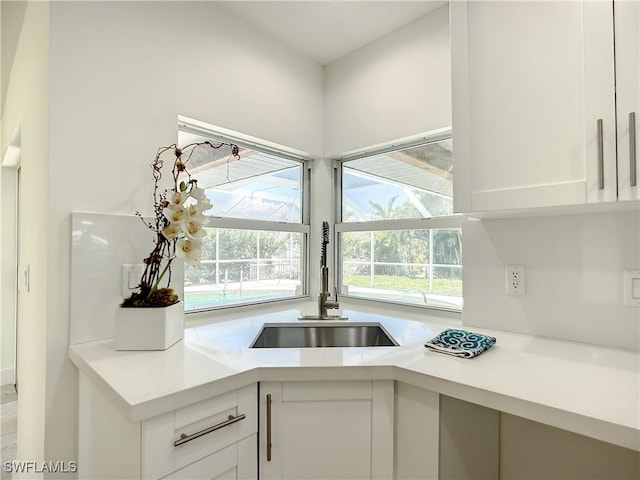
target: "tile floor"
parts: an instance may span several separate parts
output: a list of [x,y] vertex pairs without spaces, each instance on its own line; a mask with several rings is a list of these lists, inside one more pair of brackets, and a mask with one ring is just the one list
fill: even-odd
[[[1,387],[0,394],[0,446],[1,450],[0,459],[3,462],[16,459],[16,443],[17,421],[17,394],[14,385],[5,385]],[[10,480],[12,476],[10,472],[6,472],[0,463],[1,480]]]

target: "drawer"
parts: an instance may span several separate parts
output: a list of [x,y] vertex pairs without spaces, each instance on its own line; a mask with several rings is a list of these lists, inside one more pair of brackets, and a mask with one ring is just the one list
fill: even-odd
[[142,477],[149,479],[157,479],[163,477],[243,439],[257,432],[257,385],[254,384],[177,410],[142,422]]
[[255,480],[257,476],[257,434],[253,434],[237,443],[224,448],[189,465],[174,472],[161,480],[179,480],[212,479]]

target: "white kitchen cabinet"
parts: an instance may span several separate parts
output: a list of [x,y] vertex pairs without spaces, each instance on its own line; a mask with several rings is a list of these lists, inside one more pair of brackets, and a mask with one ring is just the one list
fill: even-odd
[[[637,2],[616,2],[615,59],[614,54],[614,3],[605,1],[593,2],[451,2],[454,161],[455,167],[454,198],[456,212],[479,212],[639,199],[639,189],[629,184],[629,147],[628,112],[638,112],[639,15]],[[617,11],[628,10],[623,16]]]
[[438,393],[401,382],[395,382],[394,415],[395,420],[394,431],[394,480],[413,480],[417,479],[430,480],[438,479],[440,470],[439,451],[440,428],[439,424],[440,410],[440,397]]
[[640,1],[614,1],[615,21],[615,53],[616,87],[618,175],[618,200],[640,200],[640,174],[639,170],[640,146],[640,87]]
[[222,480],[253,479],[257,479],[257,467],[256,450],[257,434],[254,434],[238,442],[209,455],[197,461],[182,468],[170,475],[164,478],[168,480],[190,480],[197,479]]
[[323,381],[319,382],[264,382],[260,384],[260,479],[389,479],[393,477],[394,447],[394,381]]
[[[255,478],[257,451],[257,385],[250,385],[241,389],[217,396],[145,421],[142,425],[142,478],[156,479],[172,474],[171,478],[227,478],[227,474],[232,474],[232,478]],[[199,475],[200,471],[207,472],[206,476]],[[215,465],[216,469],[211,471],[210,465]],[[239,442],[246,440],[240,449]]]
[[132,478],[157,479],[257,479],[257,385],[253,384],[167,413],[138,422],[131,422],[120,412],[108,392],[104,392],[81,373],[79,389],[79,432],[78,473],[80,478],[113,479]]

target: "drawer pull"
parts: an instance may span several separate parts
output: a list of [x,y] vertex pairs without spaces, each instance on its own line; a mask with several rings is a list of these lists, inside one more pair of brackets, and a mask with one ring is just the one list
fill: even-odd
[[598,118],[597,123],[597,146],[598,168],[598,189],[603,191],[604,187],[604,152],[603,129],[603,120]]
[[242,414],[237,416],[229,415],[228,419],[220,423],[207,428],[192,434],[188,435],[184,433],[181,434],[179,439],[174,442],[174,446],[177,447],[195,439],[220,429],[230,425],[246,418],[246,414]]
[[630,186],[637,186],[636,157],[636,116],[635,112],[629,112],[629,140],[630,158],[629,156],[630,164]]

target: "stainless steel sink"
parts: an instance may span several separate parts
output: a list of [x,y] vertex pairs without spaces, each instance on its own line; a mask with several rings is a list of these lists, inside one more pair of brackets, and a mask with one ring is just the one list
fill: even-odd
[[350,323],[346,324],[315,324],[311,325],[287,324],[265,324],[250,348],[295,348],[318,347],[365,347],[388,346],[398,346],[397,342],[391,337],[379,323]]

